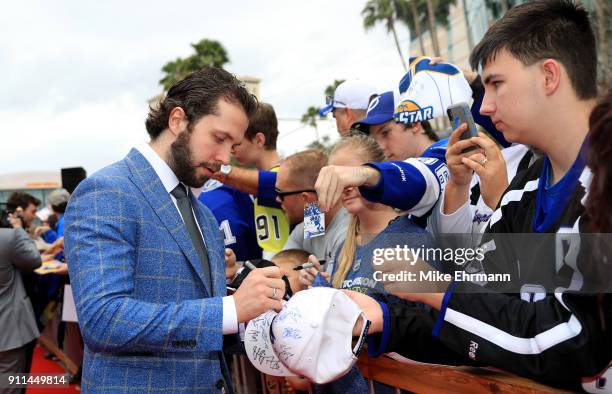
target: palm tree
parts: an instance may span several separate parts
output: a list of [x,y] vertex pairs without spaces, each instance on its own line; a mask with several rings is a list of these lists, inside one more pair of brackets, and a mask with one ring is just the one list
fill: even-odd
[[334,79],[334,82],[326,87],[324,91],[325,96],[333,96],[337,87],[346,80],[342,79],[340,80]]
[[192,72],[208,66],[217,67],[222,67],[229,62],[229,58],[225,49],[219,41],[206,39],[203,39],[198,42],[191,45],[195,53],[185,58],[178,58],[165,64],[162,69],[164,77],[159,81],[166,91],[176,82]]
[[306,111],[302,116],[300,122],[305,125],[313,127],[317,130],[317,120],[320,109],[320,108],[313,106],[309,106]]
[[[316,137],[316,141],[319,141],[319,137],[317,123],[317,119],[322,118],[319,114],[320,108],[321,107],[309,106],[306,111],[302,116],[300,120],[301,123],[306,126],[310,126],[315,129]],[[338,85],[345,81],[344,79],[334,79],[334,82],[327,86],[324,91],[325,96],[333,96],[336,89]]]
[[457,0],[420,0],[417,5],[422,10],[421,13],[427,14],[428,29],[430,33],[433,51],[435,56],[440,56],[440,49],[437,31],[437,25],[447,25],[451,6],[456,4]]
[[[317,128],[316,121],[318,116],[321,107],[309,106],[306,111],[301,118],[301,123],[305,125],[310,126]],[[337,87],[346,80],[343,79],[334,79],[333,83],[326,86],[324,93],[325,97],[333,96]]]
[[401,5],[396,7],[398,19],[405,23],[410,31],[417,33],[411,37],[418,37],[421,55],[426,55],[421,28],[422,19],[427,19],[427,28],[430,32],[432,42],[431,46],[435,56],[438,56],[440,51],[436,26],[438,25],[446,25],[450,12],[450,7],[456,4],[457,0],[405,0],[396,2]]
[[425,55],[425,49],[419,21],[419,14],[417,10],[417,0],[408,0],[411,9],[412,19],[413,28],[418,38],[420,47],[421,55]]
[[509,8],[508,1],[506,0],[500,0],[501,9],[502,17],[507,12]]
[[402,6],[399,4],[404,2],[397,0],[368,0],[361,13],[364,18],[363,23],[365,29],[368,30],[379,22],[384,22],[388,32],[392,33],[398,53],[405,71],[407,69],[406,63],[402,53],[395,27],[395,22],[398,18],[398,8]]
[[433,2],[432,0],[426,0],[428,23],[432,45],[433,50],[436,57],[440,57],[440,52],[436,24],[436,16],[434,11]]

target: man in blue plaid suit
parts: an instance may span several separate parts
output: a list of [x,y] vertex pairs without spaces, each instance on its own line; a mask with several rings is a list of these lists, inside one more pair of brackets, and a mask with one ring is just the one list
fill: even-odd
[[143,392],[203,393],[231,391],[230,380],[221,350],[224,334],[237,333],[238,322],[247,321],[271,308],[280,310],[284,284],[277,266],[253,271],[233,296],[226,296],[224,246],[215,217],[193,195],[188,187],[200,187],[220,165],[229,161],[231,149],[242,140],[250,115],[256,108],[256,101],[235,77],[222,69],[208,68],[191,74],[173,86],[158,107],[151,109],[145,124],[152,142],[130,151],[126,158],[101,170],[82,182],[72,196],[66,212],[65,246],[78,317],[85,344],[82,386],[84,392],[100,393]]

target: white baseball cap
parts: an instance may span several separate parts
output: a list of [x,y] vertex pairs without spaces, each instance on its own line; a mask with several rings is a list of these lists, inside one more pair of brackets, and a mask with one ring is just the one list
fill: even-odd
[[339,84],[336,88],[333,96],[326,97],[326,106],[319,110],[319,116],[324,116],[336,108],[346,108],[367,110],[370,98],[377,93],[375,88],[369,84],[358,79],[350,79]]
[[[303,376],[315,383],[322,384],[335,380],[347,373],[355,363],[365,340],[370,323],[356,303],[340,290],[324,287],[315,287],[297,293],[285,304],[279,313],[271,310],[250,321],[247,326],[244,337],[244,344],[248,358],[257,369],[266,374],[277,376]],[[363,321],[362,330],[356,345],[352,347],[352,330],[360,317]]]
[[399,89],[402,94],[394,112],[394,119],[399,123],[414,123],[447,115],[446,110],[451,105],[463,102],[471,102],[472,91],[461,70],[454,65],[449,63],[429,64],[431,59],[425,56],[410,59],[409,71],[405,75],[400,82]]

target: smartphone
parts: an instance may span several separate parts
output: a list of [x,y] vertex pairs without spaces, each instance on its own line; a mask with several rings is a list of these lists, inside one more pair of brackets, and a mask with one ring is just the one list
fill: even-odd
[[[468,125],[468,129],[460,135],[460,140],[465,140],[470,138],[476,136],[478,132],[469,105],[464,102],[463,102],[448,106],[447,113],[453,129],[457,129],[461,124],[465,123]],[[462,154],[478,148],[474,145],[463,150]]]

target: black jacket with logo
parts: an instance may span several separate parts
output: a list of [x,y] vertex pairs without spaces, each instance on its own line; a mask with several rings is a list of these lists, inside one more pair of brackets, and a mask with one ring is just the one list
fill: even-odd
[[[467,281],[455,282],[449,287],[440,311],[411,308],[403,305],[385,305],[383,309],[386,316],[384,333],[370,340],[371,353],[396,352],[406,357],[425,362],[492,366],[551,385],[572,389],[589,389],[599,385],[612,386],[612,380],[594,378],[610,365],[612,358],[612,341],[608,325],[612,324],[612,294],[584,292],[589,273],[598,272],[592,265],[601,263],[590,256],[590,249],[586,247],[580,230],[585,225],[580,221],[584,208],[583,203],[591,177],[590,169],[584,168],[573,190],[567,192],[567,203],[558,215],[558,219],[542,234],[534,234],[533,228],[539,178],[544,159],[540,159],[528,169],[516,176],[507,189],[484,234],[481,246],[486,246],[485,258],[480,267],[470,267],[472,272],[497,273],[510,273],[514,284],[494,282],[476,284]],[[608,278],[598,278],[600,283],[612,283],[612,272],[603,272]]]

